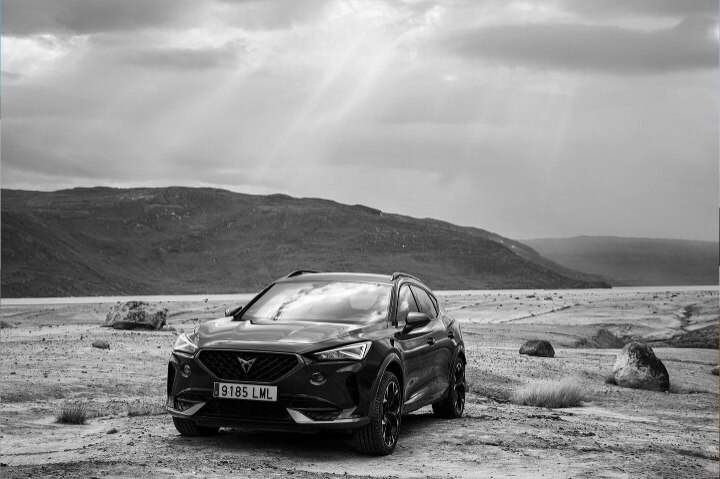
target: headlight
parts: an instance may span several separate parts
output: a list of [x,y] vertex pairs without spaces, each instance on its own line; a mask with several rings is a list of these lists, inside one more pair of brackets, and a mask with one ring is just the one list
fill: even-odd
[[352,344],[324,351],[320,352],[314,354],[315,358],[321,361],[346,360],[361,360],[365,358],[370,348],[371,341],[367,341],[365,342]]
[[173,351],[183,353],[189,355],[193,355],[197,350],[197,338],[198,340],[197,332],[197,328],[191,333],[183,333],[179,335],[173,347]]

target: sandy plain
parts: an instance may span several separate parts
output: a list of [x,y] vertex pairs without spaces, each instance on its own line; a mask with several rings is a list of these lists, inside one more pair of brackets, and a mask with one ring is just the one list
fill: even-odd
[[[609,478],[670,477],[718,478],[718,378],[710,373],[718,361],[718,349],[654,348],[671,375],[671,393],[627,390],[605,382],[619,349],[576,348],[582,338],[592,338],[602,327],[621,337],[655,342],[718,322],[718,289],[714,288],[667,288],[614,290],[442,292],[439,297],[449,313],[461,321],[469,359],[467,374],[470,387],[465,417],[451,421],[434,418],[428,407],[405,417],[396,453],[379,459],[356,454],[350,437],[342,433],[297,434],[226,429],[212,438],[184,438],[175,431],[169,416],[162,412],[168,355],[177,334],[201,322],[219,317],[231,299],[166,299],[161,304],[169,309],[168,325],[176,331],[121,331],[99,327],[112,304],[100,298],[74,303],[2,301],[2,319],[15,327],[0,331],[1,477],[247,477],[251,478],[380,477],[486,477]],[[534,379],[559,379],[571,377],[584,387],[588,399],[580,408],[550,409],[514,405],[507,400],[514,389]],[[91,416],[86,425],[58,425],[54,416],[65,403],[83,403]],[[525,339],[550,339],[556,350],[556,358],[531,358],[517,354]],[[112,345],[107,351],[90,346],[95,339],[105,339]]]

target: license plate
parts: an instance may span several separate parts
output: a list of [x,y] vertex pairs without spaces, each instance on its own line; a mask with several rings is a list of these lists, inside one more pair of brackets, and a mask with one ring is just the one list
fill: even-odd
[[268,401],[273,402],[277,401],[277,386],[269,386],[249,384],[225,383],[214,382],[214,386],[213,397],[262,401]]

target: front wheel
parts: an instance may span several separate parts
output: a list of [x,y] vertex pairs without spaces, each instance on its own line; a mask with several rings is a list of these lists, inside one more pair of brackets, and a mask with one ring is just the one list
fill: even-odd
[[452,419],[461,417],[464,411],[466,390],[465,371],[465,363],[459,355],[454,361],[449,373],[449,388],[447,396],[442,400],[432,405],[434,414],[439,417]]
[[208,436],[216,434],[220,428],[216,427],[200,426],[190,420],[181,418],[173,417],[173,422],[175,427],[180,434],[184,436]]
[[369,410],[370,423],[354,432],[356,444],[359,451],[366,454],[382,456],[393,452],[397,443],[401,419],[402,395],[399,381],[392,372],[384,372],[375,396],[371,402]]

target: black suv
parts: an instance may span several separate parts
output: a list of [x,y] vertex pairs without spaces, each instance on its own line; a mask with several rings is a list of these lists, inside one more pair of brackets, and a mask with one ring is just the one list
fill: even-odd
[[245,427],[276,430],[333,428],[352,430],[359,450],[367,454],[385,455],[393,452],[397,442],[402,415],[427,405],[440,417],[457,418],[463,414],[465,399],[465,349],[459,324],[446,313],[433,294],[420,280],[407,274],[380,275],[348,273],[320,273],[297,271],[269,285],[246,305],[226,311],[226,317],[201,324],[191,333],[182,333],[176,341],[168,367],[166,407],[181,435],[194,436],[213,434],[221,427]]

